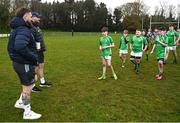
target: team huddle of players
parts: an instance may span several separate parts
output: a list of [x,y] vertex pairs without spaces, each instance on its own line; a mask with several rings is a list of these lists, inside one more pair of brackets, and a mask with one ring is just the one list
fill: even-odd
[[[166,29],[161,27],[157,29],[156,28],[152,34],[150,28],[147,33],[143,30],[144,31],[137,29],[134,36],[130,37],[129,33],[128,35],[128,30],[123,30],[123,34],[120,38],[120,40],[119,55],[122,61],[122,66],[124,69],[129,49],[130,47],[130,61],[133,63],[135,72],[138,74],[140,70],[140,65],[143,52],[145,52],[147,62],[149,59],[149,55],[148,57],[150,46],[152,43],[153,45],[152,49],[150,53],[151,55],[156,49],[156,56],[158,63],[158,71],[159,71],[155,78],[160,81],[163,77],[163,68],[164,64],[166,64],[169,54],[170,51],[172,51],[174,57],[173,64],[177,64],[177,56],[176,49],[179,44],[180,36],[180,30],[175,31],[173,25],[169,25],[169,31],[166,31]],[[115,46],[112,37],[108,35],[108,28],[104,26],[101,30],[102,32],[102,36],[100,39],[100,44],[99,49],[101,53],[101,57],[103,65],[103,71],[102,76],[97,79],[102,80],[106,79],[106,68],[109,67],[111,68],[114,79],[117,80],[118,78],[111,63],[112,52],[112,48],[116,47]]]

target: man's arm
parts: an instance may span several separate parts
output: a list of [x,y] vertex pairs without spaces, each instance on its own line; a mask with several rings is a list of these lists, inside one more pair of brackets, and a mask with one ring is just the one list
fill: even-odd
[[110,48],[114,48],[115,46],[115,44],[113,43],[109,46],[103,46],[102,49]]
[[156,48],[156,44],[154,44],[152,49],[150,53],[152,54],[153,53],[155,48]]
[[99,50],[102,50],[102,46],[99,46]]
[[132,43],[130,43],[130,49],[132,52]]
[[180,34],[175,42],[175,45],[179,45],[178,44],[180,40]]
[[169,46],[167,44],[162,42],[158,40],[156,41],[158,42],[165,47]]
[[147,46],[146,44],[143,50],[144,53],[147,49]]
[[148,43],[147,40],[144,36],[143,40],[143,44],[144,42],[145,46],[143,50],[144,53],[146,51],[148,46],[147,47]]

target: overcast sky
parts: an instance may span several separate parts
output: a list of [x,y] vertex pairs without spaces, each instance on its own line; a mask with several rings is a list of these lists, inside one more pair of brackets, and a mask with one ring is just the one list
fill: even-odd
[[[177,7],[179,3],[180,6],[180,0],[143,0],[145,4],[149,6],[150,8],[149,12],[152,14],[154,14],[154,9],[155,7],[160,5],[161,2],[166,2],[164,3],[175,5]],[[113,11],[115,7],[120,6],[128,2],[133,2],[136,0],[94,0],[98,3],[102,2],[106,4],[108,9],[111,8],[112,10]],[[47,1],[48,2],[53,2],[54,0],[42,0],[43,2]],[[55,1],[59,1],[61,2],[65,0],[55,0]]]

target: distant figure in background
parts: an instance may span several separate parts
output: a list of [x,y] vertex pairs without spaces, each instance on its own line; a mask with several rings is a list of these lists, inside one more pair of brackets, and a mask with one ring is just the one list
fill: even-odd
[[148,32],[146,33],[147,41],[150,42],[148,43],[152,45],[153,42],[152,41],[153,35],[151,29],[148,29]]
[[180,35],[180,29],[177,29],[177,31]]
[[[142,35],[145,41],[146,39],[147,43],[147,47],[145,51],[146,59],[147,62],[149,59],[149,55],[148,57],[149,53],[148,50],[149,52],[149,41],[147,37],[146,38],[147,35],[145,30],[142,30]],[[143,47],[144,45],[144,49],[146,45],[144,43]]]
[[74,35],[74,29],[71,30],[72,36],[73,38]]
[[18,108],[24,109],[23,118],[24,119],[37,119],[41,117],[41,114],[36,113],[31,110],[30,101],[31,92],[35,81],[35,66],[37,63],[37,54],[36,45],[33,34],[32,33],[30,29],[31,29],[31,20],[32,14],[30,10],[25,8],[22,8],[17,11],[16,16],[11,20],[10,25],[12,29],[11,33],[10,34],[8,45],[8,52],[11,59],[13,63],[13,67],[19,78],[21,82],[22,87],[22,91],[19,99],[15,102],[15,107]]
[[[177,29],[177,31],[179,34],[180,36],[180,29]],[[178,42],[177,47],[180,45],[180,42]]]
[[[36,12],[32,12],[32,20],[33,28],[31,29],[35,38],[37,51],[38,51],[38,64],[36,68],[36,79],[38,78],[37,75],[39,75],[40,79],[40,87],[51,87],[52,84],[45,80],[44,75],[44,52],[46,51],[46,47],[44,41],[41,30],[39,27],[41,15],[40,14]],[[36,92],[41,91],[38,87],[34,86],[32,90],[32,91]]]
[[158,30],[159,29],[155,28],[153,34],[152,33],[153,41],[153,43],[156,38],[158,34]]
[[174,26],[172,25],[170,25],[169,28],[169,30],[166,35],[168,38],[168,44],[166,57],[166,61],[167,61],[169,56],[169,52],[172,51],[173,53],[174,58],[173,63],[173,64],[177,64],[177,55],[176,48],[179,42],[180,38],[180,36],[178,32],[174,30]]
[[119,55],[122,61],[122,67],[125,67],[125,64],[128,52],[128,43],[130,42],[130,38],[128,34],[128,30],[124,30],[123,33],[123,34],[120,39],[120,40]]
[[159,71],[157,75],[156,74],[156,79],[159,80],[161,80],[163,76],[164,69],[163,68],[164,65],[163,65],[166,55],[166,48],[168,45],[167,46],[168,42],[168,37],[164,34],[165,32],[163,28],[159,28],[159,31],[154,43],[154,45],[152,49],[151,54],[153,53],[156,48],[156,55],[158,63],[158,71]]

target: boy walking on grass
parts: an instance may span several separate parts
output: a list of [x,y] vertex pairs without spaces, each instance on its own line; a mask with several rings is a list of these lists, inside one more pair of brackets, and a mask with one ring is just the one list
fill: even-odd
[[[149,61],[149,51],[148,53],[149,47],[149,41],[148,37],[145,36],[147,35],[145,30],[142,30],[142,35],[145,41],[146,39],[147,41],[147,47],[145,51],[146,59],[146,61]],[[144,45],[145,47],[145,44]]]
[[125,65],[125,64],[128,52],[128,44],[130,40],[130,38],[128,34],[128,30],[124,30],[123,32],[123,36],[121,38],[119,51],[119,55],[122,61],[122,66],[124,69]]
[[164,29],[162,28],[160,28],[158,34],[158,35],[155,40],[154,45],[152,49],[151,54],[155,51],[153,50],[156,49],[156,55],[158,63],[158,69],[159,71],[157,75],[156,74],[156,79],[159,80],[161,80],[163,76],[163,63],[165,59],[166,55],[166,48],[168,45],[168,40],[167,36],[164,35]]
[[167,60],[169,56],[169,52],[172,51],[173,53],[174,58],[173,63],[173,64],[177,64],[177,55],[176,48],[180,39],[180,37],[179,33],[174,30],[174,26],[172,25],[170,25],[169,30],[166,35],[167,35],[168,39],[168,44],[166,56],[166,60]]
[[113,67],[111,63],[112,53],[112,49],[110,49],[115,47],[115,46],[113,42],[113,41],[112,37],[108,35],[108,28],[106,27],[104,27],[101,29],[102,33],[102,37],[100,39],[100,44],[99,49],[101,53],[101,57],[103,66],[103,72],[102,76],[97,79],[102,80],[106,79],[106,70],[108,66],[111,70],[114,78],[116,80],[118,79],[114,71]]
[[131,62],[135,65],[135,70],[137,74],[139,73],[140,65],[141,60],[143,52],[145,52],[147,48],[147,40],[145,40],[145,37],[144,39],[142,35],[141,37],[141,31],[137,29],[136,31],[136,35],[134,37],[133,35],[132,42],[130,44],[131,53],[131,57],[130,58]]

